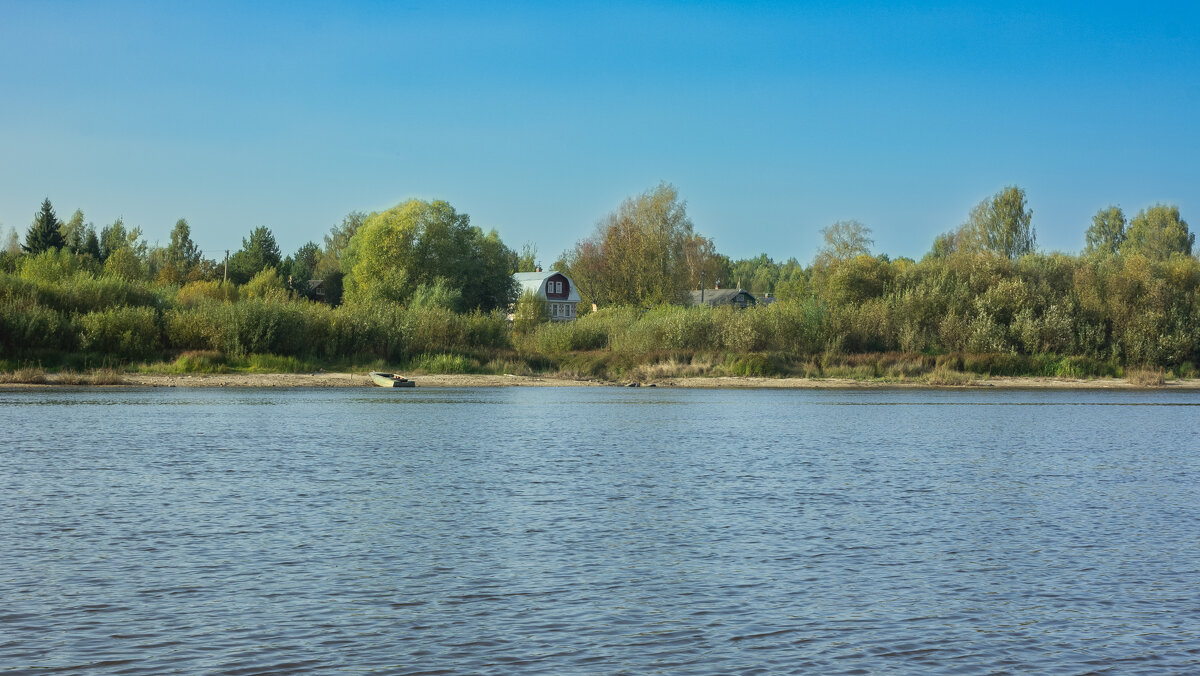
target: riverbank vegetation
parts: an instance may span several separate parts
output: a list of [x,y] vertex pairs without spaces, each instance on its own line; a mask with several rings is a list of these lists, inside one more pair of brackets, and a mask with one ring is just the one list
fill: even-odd
[[[531,246],[516,254],[493,232],[484,234],[446,203],[410,201],[381,214],[351,214],[325,238],[283,259],[268,228],[256,228],[227,262],[202,259],[184,219],[177,223],[167,247],[151,247],[119,221],[96,233],[80,212],[60,223],[47,199],[21,247],[0,253],[0,370],[34,379],[37,370],[139,369],[174,373],[271,370],[292,372],[383,367],[431,373],[551,373],[576,378],[649,380],[710,375],[838,377],[959,384],[978,376],[1026,375],[1086,378],[1129,375],[1151,385],[1171,376],[1191,377],[1200,358],[1200,263],[1192,254],[1194,239],[1177,208],[1155,204],[1128,221],[1115,206],[1096,213],[1081,255],[1037,252],[1031,213],[1019,188],[1006,188],[979,205],[961,227],[938,237],[921,261],[871,253],[870,229],[851,220],[824,229],[825,244],[810,266],[763,256],[735,261],[718,254],[712,241],[696,233],[674,188],[663,185],[629,200],[554,264],[574,279],[585,301],[577,321],[551,322],[527,299],[518,304],[510,273],[535,265]],[[764,301],[748,309],[683,305],[687,290],[719,280],[749,289]]]

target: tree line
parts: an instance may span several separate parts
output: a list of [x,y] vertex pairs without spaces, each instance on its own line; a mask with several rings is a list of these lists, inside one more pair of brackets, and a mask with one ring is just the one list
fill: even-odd
[[[772,353],[793,361],[819,354],[900,353],[920,355],[971,354],[1079,357],[1111,365],[1140,364],[1180,367],[1200,360],[1200,264],[1192,254],[1195,239],[1175,205],[1151,205],[1129,218],[1116,205],[1098,211],[1084,234],[1086,246],[1079,255],[1038,252],[1032,210],[1019,186],[1006,187],[974,207],[960,226],[937,237],[921,260],[872,253],[871,229],[858,221],[838,221],[821,231],[823,244],[810,264],[761,256],[732,261],[696,230],[675,187],[664,183],[627,199],[551,266],[575,280],[584,316],[570,326],[551,326],[537,313],[509,325],[503,316],[516,300],[512,272],[534,269],[538,250],[530,243],[516,251],[443,201],[412,200],[378,213],[352,212],[323,237],[284,257],[268,227],[256,227],[227,259],[206,258],[192,240],[188,221],[178,220],[166,246],[149,246],[140,231],[118,220],[98,230],[79,211],[61,222],[47,198],[20,243],[14,233],[0,257],[0,359],[33,354],[40,350],[110,352],[131,360],[190,349],[242,355],[259,351],[326,358],[357,355],[391,359],[414,356],[414,351],[506,350],[543,356],[573,352],[643,350],[646,359],[659,359],[661,350]],[[719,283],[746,289],[773,303],[744,313],[683,307],[689,290]]]

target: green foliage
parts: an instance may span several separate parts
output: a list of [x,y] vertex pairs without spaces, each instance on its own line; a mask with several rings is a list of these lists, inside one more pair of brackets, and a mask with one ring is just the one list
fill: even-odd
[[193,281],[184,285],[177,294],[176,303],[184,307],[193,306],[207,300],[213,301],[234,302],[240,298],[241,294],[237,286],[219,281]]
[[104,274],[129,281],[144,280],[147,276],[147,269],[143,262],[132,248],[124,247],[112,252],[106,259],[104,263]]
[[35,218],[26,235],[22,250],[32,254],[38,254],[48,250],[59,250],[65,247],[66,243],[59,228],[60,224],[48,198],[43,201],[40,211],[35,214]]
[[64,249],[46,249],[39,253],[21,257],[17,266],[17,273],[22,279],[35,280],[51,284],[60,280],[73,276],[87,267],[83,259],[74,255]]
[[[252,273],[243,287],[211,281],[212,263],[198,258],[184,220],[176,224],[171,246],[146,253],[139,230],[127,231],[119,220],[104,231],[106,261],[87,253],[89,228],[79,211],[63,227],[69,246],[0,257],[0,358],[7,360],[130,360],[183,352],[172,368],[182,372],[221,369],[303,370],[320,360],[423,364],[435,372],[555,370],[580,377],[636,378],[722,374],[921,379],[948,384],[986,375],[1041,375],[1082,378],[1133,372],[1191,374],[1200,362],[1200,261],[1190,255],[1194,239],[1175,207],[1156,205],[1140,212],[1126,228],[1119,208],[1100,211],[1088,232],[1087,256],[1033,254],[1029,214],[1019,189],[1009,188],[979,206],[966,227],[945,236],[922,262],[869,255],[867,229],[844,223],[827,231],[829,248],[812,268],[760,256],[730,263],[694,232],[673,189],[664,186],[627,203],[562,262],[591,276],[586,294],[598,297],[633,279],[637,304],[607,306],[568,322],[545,322],[544,303],[526,297],[519,302],[510,328],[497,288],[511,289],[510,269],[523,263],[492,234],[485,235],[445,203],[412,202],[335,228],[323,253],[309,242],[290,259],[286,271],[267,264]],[[778,300],[745,310],[648,303],[692,282],[718,275]],[[311,268],[324,280],[329,305],[310,302],[289,292],[283,275]],[[353,266],[355,291],[349,303],[338,305],[341,268],[331,263],[331,251]],[[635,263],[610,259],[630,242],[667,251]],[[247,250],[270,251],[269,231],[262,227],[243,243]],[[656,290],[644,284],[657,260],[659,278],[676,280]],[[196,261],[188,281],[173,262]],[[434,273],[443,264],[471,278]],[[492,310],[461,313],[461,309],[492,304]]]
[[1024,190],[1015,186],[1008,186],[990,198],[984,200],[973,209],[967,222],[960,230],[952,249],[962,251],[983,251],[1013,259],[1033,252],[1036,238],[1031,223],[1032,211],[1027,207]]
[[1083,255],[1115,255],[1119,253],[1126,238],[1126,221],[1123,211],[1118,206],[1111,206],[1101,210],[1093,217],[1093,221],[1086,234],[1086,244]]
[[295,373],[310,372],[315,370],[313,363],[293,356],[284,356],[272,354],[251,354],[234,364],[249,372],[262,373]]
[[458,354],[438,353],[440,354],[423,354],[412,360],[410,367],[420,372],[430,374],[454,374],[477,373],[480,369],[480,364],[474,359]]
[[661,184],[655,188],[624,202],[598,226],[595,234],[566,253],[554,267],[568,274],[586,302],[604,305],[618,304],[645,307],[682,301],[688,290],[698,285],[702,274],[710,285],[717,279],[714,264],[728,265],[717,257],[711,241],[695,233],[684,202],[680,200],[676,189],[668,184]]
[[390,210],[369,216],[353,236],[343,257],[343,270],[349,270],[346,286],[350,299],[370,302],[381,301],[407,304],[419,286],[432,287],[438,283],[461,292],[458,310],[479,309],[485,311],[508,306],[515,298],[515,284],[510,273],[516,263],[516,255],[502,243],[495,231],[485,234],[478,228],[471,226],[467,215],[457,213],[447,202],[411,200]]
[[716,288],[714,282],[720,282],[723,287],[730,288],[734,287],[746,289],[760,298],[773,294],[779,297],[798,298],[807,292],[807,280],[802,266],[793,258],[783,263],[777,263],[764,253],[757,257],[728,262],[726,269],[719,272],[715,279],[707,278],[706,288]]
[[340,270],[331,268],[325,271],[320,278],[324,295],[324,302],[335,307],[342,303],[344,286],[343,287],[344,275]]
[[180,218],[170,232],[170,242],[165,251],[166,263],[172,266],[177,271],[180,278],[187,278],[189,271],[200,263],[202,256],[200,249],[192,240],[190,236],[190,227],[185,219]]
[[76,336],[69,316],[28,298],[0,297],[0,354],[6,356],[27,354],[39,349],[69,350],[76,346]]
[[172,364],[163,370],[169,373],[183,374],[188,373],[215,373],[227,370],[225,356],[214,350],[191,350],[183,352]]
[[130,230],[125,227],[122,219],[118,218],[114,223],[104,227],[101,231],[99,238],[99,260],[105,261],[116,252],[122,249],[130,249],[137,258],[144,258],[147,252],[148,245],[142,240],[142,232],[140,227],[136,227]]
[[84,215],[82,211],[77,209],[68,221],[60,223],[59,230],[62,235],[66,248],[73,254],[83,253],[85,239],[89,228],[84,222]]
[[539,298],[531,291],[527,290],[521,295],[514,309],[513,326],[514,332],[520,335],[524,335],[530,333],[540,325],[549,322],[549,316],[545,301]]
[[259,226],[250,233],[249,237],[242,240],[242,247],[229,258],[229,279],[239,284],[245,284],[257,274],[267,268],[279,268],[282,262],[280,250],[271,231],[266,226]]
[[160,348],[160,331],[156,313],[152,308],[136,307],[119,307],[88,313],[80,317],[80,342],[83,349],[90,352],[98,352],[130,359],[148,357]]
[[1124,255],[1143,255],[1154,260],[1162,260],[1176,254],[1191,256],[1196,234],[1190,232],[1187,223],[1181,219],[1178,207],[1165,205],[1155,205],[1138,213],[1130,222],[1125,239],[1120,248]]
[[290,279],[291,288],[303,294],[308,294],[308,281],[315,278],[316,270],[322,256],[321,250],[316,243],[310,241],[300,247],[295,254],[286,259],[283,265],[283,274]]
[[340,270],[343,274],[349,272],[348,266],[343,266],[342,262],[343,256],[349,247],[350,241],[367,218],[367,214],[359,211],[353,211],[346,215],[340,224],[331,228],[330,232],[324,237],[324,245],[323,254],[318,263],[316,273],[323,280],[330,270]]
[[731,376],[752,377],[764,377],[781,374],[786,369],[773,359],[771,355],[763,353],[730,353],[725,356],[723,367],[726,374]]
[[87,229],[82,247],[81,252],[92,259],[97,261],[101,260],[101,250],[98,236],[93,226],[89,223]]
[[256,274],[245,285],[243,290],[247,298],[256,298],[283,301],[288,299],[290,294],[277,270],[271,266],[263,269]]
[[444,279],[438,278],[431,284],[421,284],[417,286],[409,300],[408,306],[413,309],[439,308],[449,310],[461,307],[462,303],[462,294],[460,290],[451,287]]
[[527,242],[523,245],[517,257],[514,272],[533,272],[537,271],[537,248],[535,244]]

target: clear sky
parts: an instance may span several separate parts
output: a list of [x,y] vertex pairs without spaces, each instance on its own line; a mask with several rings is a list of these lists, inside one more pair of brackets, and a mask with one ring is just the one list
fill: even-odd
[[1194,3],[758,3],[76,2],[0,1],[0,230],[14,228],[23,236],[45,196],[63,219],[79,208],[98,229],[119,217],[164,245],[175,220],[186,216],[205,255],[218,258],[260,224],[271,228],[285,254],[320,238],[350,210],[382,210],[411,197],[446,199],[485,230],[495,228],[511,248],[534,242],[545,264],[586,235],[623,200],[665,181],[677,186],[697,229],[733,259],[760,254],[811,262],[822,228],[839,219],[857,219],[873,229],[877,251],[920,258],[938,234],[962,224],[972,206],[1009,184],[1026,189],[1040,249],[1078,252],[1093,213],[1112,203],[1131,214],[1156,202],[1177,204],[1194,230],[1200,227],[1200,12]]

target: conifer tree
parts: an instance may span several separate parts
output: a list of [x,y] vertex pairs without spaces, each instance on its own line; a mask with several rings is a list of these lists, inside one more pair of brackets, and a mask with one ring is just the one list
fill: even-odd
[[101,261],[100,242],[93,224],[88,225],[81,252],[91,257],[96,261]]
[[60,225],[50,201],[47,197],[43,202],[40,212],[35,215],[35,219],[27,233],[22,249],[27,253],[36,254],[50,249],[61,250],[66,244],[60,229]]

